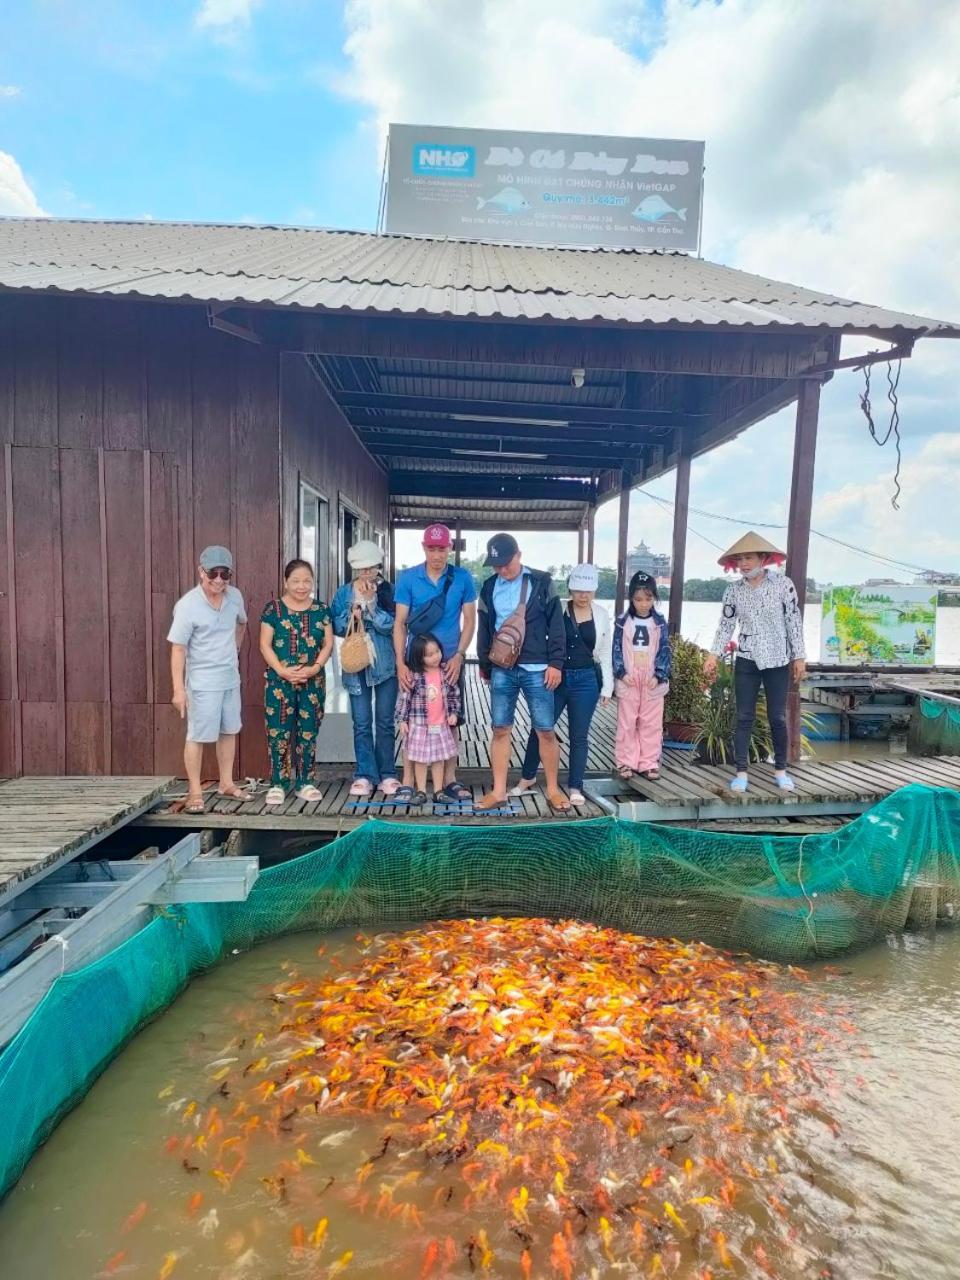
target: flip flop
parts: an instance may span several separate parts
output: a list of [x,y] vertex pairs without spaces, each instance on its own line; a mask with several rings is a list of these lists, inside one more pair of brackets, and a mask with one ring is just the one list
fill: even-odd
[[554,812],[563,813],[569,813],[572,807],[567,797],[559,792],[547,793],[546,798],[548,805]]
[[205,805],[204,798],[201,794],[200,798],[187,796],[181,812],[194,815],[205,813]]
[[218,790],[216,794],[221,798],[228,798],[245,802],[251,799],[250,793],[233,784],[228,790],[224,791]]
[[406,785],[401,785],[391,798],[391,803],[401,805],[413,803],[415,792],[413,787]]

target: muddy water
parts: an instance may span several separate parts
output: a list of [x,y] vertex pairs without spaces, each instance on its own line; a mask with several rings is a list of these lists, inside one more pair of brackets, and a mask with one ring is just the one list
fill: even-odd
[[[331,1133],[355,1128],[349,1139],[312,1149],[324,1167],[310,1170],[310,1205],[281,1203],[259,1181],[266,1168],[245,1170],[228,1195],[163,1152],[165,1139],[178,1131],[179,1112],[169,1113],[193,1082],[202,1101],[214,1093],[209,1070],[250,1010],[252,994],[262,1002],[289,961],[304,974],[317,969],[316,938],[299,936],[264,945],[196,981],[173,1008],[132,1043],[38,1154],[0,1210],[0,1277],[4,1280],[87,1280],[105,1273],[146,1280],[162,1276],[249,1280],[331,1276],[349,1251],[343,1275],[417,1280],[425,1272],[424,1243],[432,1236],[456,1241],[457,1257],[430,1263],[429,1275],[455,1278],[482,1274],[478,1257],[463,1252],[464,1241],[483,1226],[494,1254],[487,1276],[520,1277],[517,1245],[498,1206],[477,1213],[430,1207],[445,1175],[417,1191],[427,1219],[419,1231],[361,1212],[339,1190],[355,1177],[360,1151],[375,1152],[379,1133],[332,1122]],[[823,1048],[817,1061],[821,1098],[778,1154],[783,1176],[781,1195],[796,1226],[795,1245],[765,1271],[762,1258],[734,1255],[726,1267],[705,1238],[686,1242],[682,1254],[665,1251],[662,1269],[649,1251],[640,1262],[593,1251],[567,1279],[670,1274],[686,1279],[774,1275],[780,1280],[952,1280],[960,1274],[960,1059],[960,930],[894,940],[842,963],[840,978],[813,969],[813,988],[821,1002],[857,1027]],[[322,1251],[290,1244],[297,1220],[311,1233],[322,1217],[329,1219]],[[740,1154],[754,1163],[766,1158],[761,1137],[746,1132]],[[546,1250],[535,1256],[532,1278],[563,1275]],[[352,939],[331,936],[327,952],[352,959]]]

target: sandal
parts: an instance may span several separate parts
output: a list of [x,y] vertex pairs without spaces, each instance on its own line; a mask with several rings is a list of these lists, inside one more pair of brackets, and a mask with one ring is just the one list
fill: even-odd
[[298,799],[308,803],[318,803],[322,798],[322,794],[316,786],[308,784],[297,789],[295,793]]
[[279,786],[271,786],[266,795],[264,803],[267,807],[279,806],[283,804],[286,797],[284,789]]
[[245,802],[251,799],[250,793],[244,790],[235,784],[233,784],[226,790],[218,790],[216,794],[221,798],[227,798]]
[[634,775],[634,771],[628,766],[622,765],[617,767],[617,776],[622,780],[630,780]]
[[411,805],[420,806],[426,804],[428,798],[425,792],[419,790],[413,793],[411,801],[410,800]]
[[393,803],[400,805],[408,805],[414,802],[415,793],[414,788],[408,785],[401,785],[394,793],[391,798]]
[[655,766],[655,767],[646,771],[641,775],[648,780],[653,781],[660,779],[661,775],[659,768]]
[[195,795],[188,795],[183,805],[182,812],[194,815],[205,813],[205,804],[204,797],[201,793],[199,796]]
[[566,796],[560,791],[546,793],[546,799],[548,804],[553,811],[561,813],[569,813],[572,807]]
[[438,794],[448,800],[453,800],[460,801],[465,800],[472,801],[472,794],[469,788],[460,782],[456,780],[445,786]]

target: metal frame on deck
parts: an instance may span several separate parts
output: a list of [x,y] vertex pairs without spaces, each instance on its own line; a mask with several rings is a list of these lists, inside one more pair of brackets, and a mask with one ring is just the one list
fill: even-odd
[[[41,913],[0,940],[0,958],[13,966],[0,975],[0,1047],[19,1031],[57,978],[85,966],[116,948],[151,921],[155,906],[200,901],[241,901],[247,897],[260,871],[256,857],[222,858],[201,854],[201,833],[193,831],[164,853],[144,861],[81,863],[62,868],[22,891],[8,917]],[[41,935],[47,939],[32,953],[23,956]],[[83,916],[72,919],[62,913],[85,908]]]

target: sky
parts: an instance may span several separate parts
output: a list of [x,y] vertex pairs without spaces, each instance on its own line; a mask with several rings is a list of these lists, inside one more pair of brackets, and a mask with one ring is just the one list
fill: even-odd
[[[137,0],[7,0],[0,10],[0,213],[92,218],[251,221],[372,230],[376,222],[386,126],[398,122],[704,139],[706,147],[703,255],[709,259],[840,296],[960,322],[960,4],[945,0],[682,0]],[[892,507],[894,455],[871,442],[859,404],[862,374],[840,372],[823,391],[812,526],[822,534],[909,566],[960,571],[960,341],[924,341],[902,370],[899,393],[903,454],[899,510]],[[711,575],[717,556],[745,524],[785,524],[790,484],[793,413],[787,409],[693,463],[687,575]],[[909,582],[912,572],[813,536],[809,572],[820,581],[851,582],[887,575]],[[668,474],[631,497],[630,541],[670,550],[673,477]],[[528,564],[556,565],[576,559],[575,537],[527,534],[522,545]],[[598,512],[596,562],[615,562],[617,510],[613,502]],[[416,537],[398,536],[399,559],[417,559]],[[884,405],[884,365],[875,374],[874,402]]]

